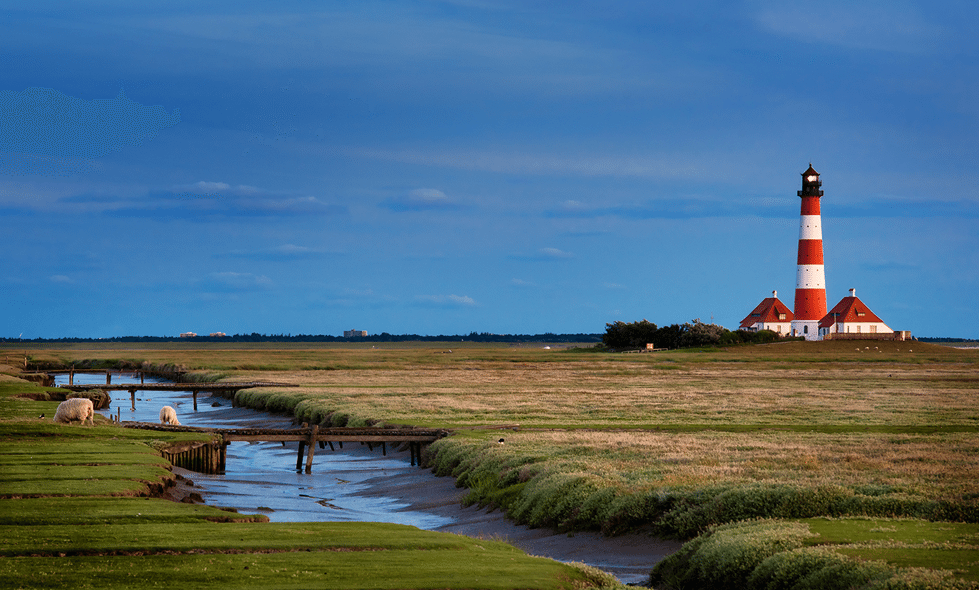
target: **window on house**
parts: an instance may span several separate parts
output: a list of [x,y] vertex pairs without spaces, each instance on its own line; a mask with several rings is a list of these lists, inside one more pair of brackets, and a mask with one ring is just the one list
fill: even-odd
[[786,315],[785,313],[781,313],[778,315],[778,319],[780,320],[784,320],[786,319]]
[[804,326],[803,332],[804,334],[808,334],[808,326]]

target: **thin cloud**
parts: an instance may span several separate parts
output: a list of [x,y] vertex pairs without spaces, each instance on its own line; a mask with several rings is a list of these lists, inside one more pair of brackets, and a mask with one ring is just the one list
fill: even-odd
[[572,206],[565,202],[561,207],[545,210],[544,216],[550,218],[572,218],[589,219],[607,217],[613,217],[636,220],[659,219],[684,219],[714,217],[742,217],[748,212],[767,217],[772,216],[779,217],[792,215],[793,211],[787,204],[780,207],[767,207],[756,211],[746,210],[743,203],[686,198],[653,200],[638,204],[595,207],[587,207],[575,201]]
[[929,217],[952,218],[979,218],[979,202],[962,200],[950,201],[934,200],[930,201],[920,200],[872,199],[863,202],[834,204],[832,208],[825,208],[823,215],[828,217],[853,218],[873,217],[882,218],[922,218]]
[[380,206],[396,212],[446,210],[460,209],[459,205],[453,203],[443,191],[431,188],[423,188],[410,191],[408,194],[390,198],[381,202]]
[[510,256],[511,259],[525,261],[549,261],[564,260],[573,258],[575,254],[553,247],[547,247],[539,249],[535,252],[527,254],[514,254]]
[[[777,3],[758,12],[755,18],[760,27],[774,34],[805,42],[813,42],[850,48],[875,50],[899,53],[931,53],[936,42],[942,37],[942,29],[926,21],[924,17],[912,8],[891,3],[882,3],[875,5],[864,5],[848,2],[833,6],[825,3],[816,7],[808,3]],[[804,34],[799,27],[803,22],[805,26]]]
[[292,244],[282,244],[282,245],[261,249],[238,249],[215,255],[216,258],[236,258],[280,261],[295,260],[307,260],[339,255],[339,253]]
[[168,189],[152,191],[145,198],[127,201],[127,206],[107,210],[107,214],[119,217],[177,218],[191,220],[203,220],[216,217],[226,218],[320,216],[342,215],[348,211],[345,206],[327,203],[314,196],[278,193],[246,185],[233,186],[225,182],[200,181],[193,184],[176,186]]
[[477,305],[476,301],[468,296],[461,296],[453,294],[447,295],[421,295],[416,297],[416,301],[423,305],[428,306],[448,308],[473,307]]
[[[787,219],[797,217],[799,213],[797,201],[789,198],[727,199],[720,200],[692,197],[680,197],[672,199],[656,199],[634,204],[591,207],[578,201],[566,201],[559,206],[544,210],[542,215],[547,218],[590,219],[612,217],[633,220],[666,219],[691,219],[717,217],[734,218],[754,217]],[[943,217],[954,218],[979,218],[979,202],[965,200],[947,201],[906,200],[874,198],[856,202],[842,197],[826,200],[822,210],[823,217],[838,218],[862,218],[866,217],[901,218]]]
[[684,179],[704,177],[709,172],[690,162],[667,156],[607,156],[556,154],[535,154],[504,152],[454,150],[450,151],[394,150],[359,148],[348,148],[337,151],[350,156],[379,160],[439,167],[513,174],[624,177]]
[[131,100],[122,91],[113,99],[82,100],[50,88],[30,87],[21,92],[0,91],[0,121],[5,122],[0,129],[0,152],[15,154],[15,158],[0,158],[0,170],[5,173],[59,175],[90,171],[96,167],[93,160],[126,148],[137,147],[156,137],[159,132],[181,122],[178,109],[168,112],[161,106],[146,106]]
[[59,198],[57,202],[69,204],[105,204],[125,202],[128,200],[122,197],[114,195],[97,194],[89,193],[83,193]]
[[256,275],[252,273],[242,273],[241,272],[219,272],[208,274],[208,280],[209,286],[218,288],[219,290],[232,291],[244,291],[270,288],[273,283],[269,277],[262,275]]

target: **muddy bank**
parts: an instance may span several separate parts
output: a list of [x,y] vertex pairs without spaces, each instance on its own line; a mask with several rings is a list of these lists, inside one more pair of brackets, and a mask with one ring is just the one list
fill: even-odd
[[154,497],[175,502],[190,503],[197,503],[199,504],[204,502],[202,495],[203,489],[196,485],[193,480],[194,473],[174,466],[172,470],[175,476],[173,483],[156,493],[152,494]]
[[[449,523],[433,527],[421,527],[436,531],[504,541],[530,554],[567,562],[581,562],[611,573],[624,583],[642,584],[647,580],[650,571],[657,562],[680,548],[681,542],[665,540],[643,534],[629,534],[609,538],[593,532],[557,533],[549,529],[534,529],[513,523],[501,511],[462,506],[461,500],[467,493],[466,488],[457,488],[452,477],[437,477],[428,469],[410,466],[408,452],[389,452],[387,459],[397,459],[401,466],[392,467],[390,462],[377,476],[361,480],[355,494],[366,498],[390,500],[397,511],[429,514],[440,517],[439,521]],[[200,503],[207,500],[208,492],[205,477],[188,470],[173,468],[177,480],[159,496],[177,502]],[[273,521],[277,521],[277,514],[271,510],[268,515]],[[253,511],[237,506],[242,512],[249,513]]]
[[682,542],[665,540],[639,533],[608,537],[593,532],[557,533],[549,529],[534,529],[513,523],[501,511],[462,506],[461,500],[467,493],[466,488],[457,488],[452,477],[437,477],[429,470],[415,467],[367,480],[369,488],[359,493],[367,496],[388,497],[406,505],[405,510],[428,512],[451,519],[451,523],[432,530],[460,534],[472,537],[503,540],[533,555],[546,557],[565,562],[581,562],[611,573],[624,583],[645,583],[654,564],[681,548]]
[[[233,444],[229,448],[229,473],[219,478],[174,467],[176,482],[161,493],[166,499],[234,508],[243,513],[264,513],[274,522],[290,520],[352,520],[402,522],[430,530],[505,541],[531,554],[566,562],[579,561],[611,573],[624,583],[644,583],[653,565],[679,548],[681,543],[638,534],[607,538],[597,533],[576,533],[571,535],[516,525],[499,512],[460,505],[466,490],[456,487],[452,477],[437,477],[428,469],[410,465],[410,453],[388,449],[387,456],[358,445],[342,450],[316,452],[312,474],[298,474],[290,467],[295,464],[295,446]],[[183,422],[198,426],[275,428],[289,426],[292,418],[232,406],[229,400],[214,397],[200,405],[200,412],[189,411],[187,400],[166,399],[155,397],[138,400],[139,413],[155,409],[163,402],[175,404]],[[238,453],[254,456],[268,453],[274,456],[267,461],[273,471],[252,470],[252,466],[239,463],[232,467],[230,455]],[[257,489],[245,494],[242,483]],[[134,415],[135,419],[147,420],[146,416]]]

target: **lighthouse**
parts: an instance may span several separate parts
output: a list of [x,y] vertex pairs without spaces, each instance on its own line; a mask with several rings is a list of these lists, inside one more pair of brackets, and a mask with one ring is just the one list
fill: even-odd
[[797,265],[797,275],[794,308],[794,317],[791,323],[791,331],[794,336],[803,336],[807,340],[819,340],[819,322],[827,313],[826,292],[824,268],[820,208],[820,198],[823,194],[819,174],[811,165],[802,175],[802,189],[797,193],[801,200],[801,213]]

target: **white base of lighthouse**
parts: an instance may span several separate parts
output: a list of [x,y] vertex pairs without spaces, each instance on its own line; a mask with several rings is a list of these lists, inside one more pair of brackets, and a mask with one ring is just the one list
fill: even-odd
[[793,320],[791,323],[791,335],[797,337],[802,336],[808,341],[823,340],[819,333],[819,320]]

